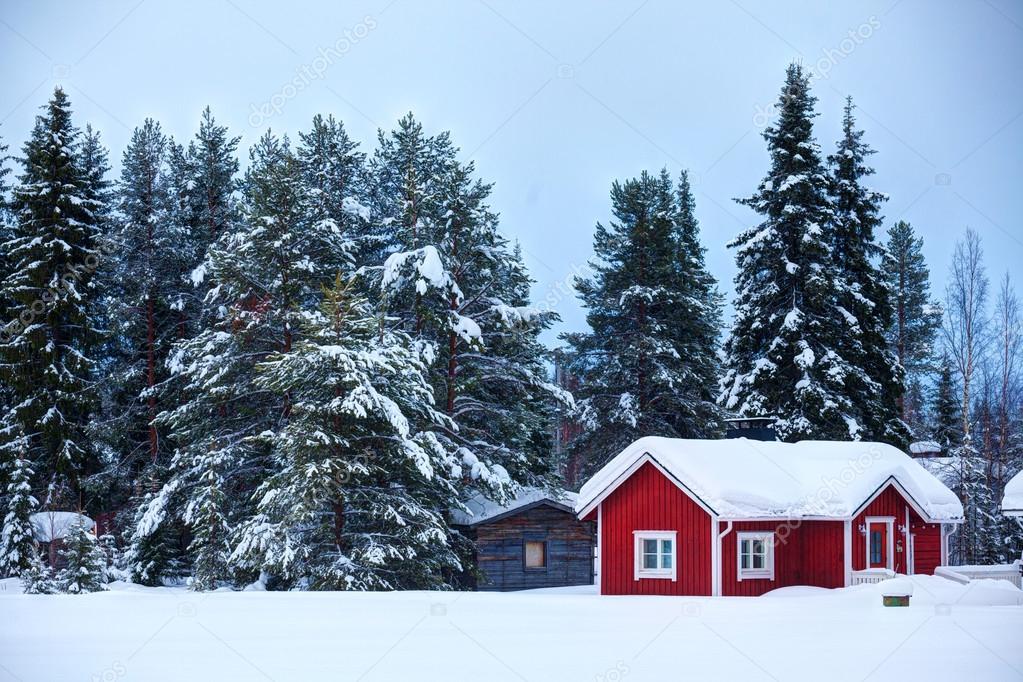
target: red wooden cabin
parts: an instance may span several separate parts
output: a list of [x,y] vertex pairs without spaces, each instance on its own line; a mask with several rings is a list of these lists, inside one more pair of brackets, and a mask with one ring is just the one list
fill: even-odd
[[852,584],[867,569],[885,569],[898,573],[931,573],[947,559],[947,537],[962,520],[962,506],[954,494],[908,455],[885,444],[808,441],[793,444],[735,439],[713,441],[643,438],[618,455],[581,488],[576,510],[580,520],[596,520],[598,540],[597,580],[602,594],[700,595],[755,596],[784,586],[805,585],[833,588]]

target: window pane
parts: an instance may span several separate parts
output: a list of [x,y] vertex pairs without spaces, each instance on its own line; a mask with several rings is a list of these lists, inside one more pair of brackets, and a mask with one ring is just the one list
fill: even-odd
[[525,544],[525,564],[527,568],[544,568],[546,564],[545,542],[541,541],[527,541]]
[[752,541],[753,550],[752,548],[753,553],[758,554],[762,554],[764,550],[763,548],[763,544],[762,540],[756,539]]
[[643,554],[643,569],[657,569],[657,554]]
[[661,567],[665,569],[672,569],[672,556],[669,554],[665,554],[661,556]]
[[764,556],[759,554],[753,554],[753,569],[764,569]]
[[749,554],[744,552],[741,556],[741,569],[749,569]]
[[672,540],[661,540],[661,554],[670,554],[672,551]]
[[654,539],[643,539],[643,552],[649,554],[657,554],[657,541]]

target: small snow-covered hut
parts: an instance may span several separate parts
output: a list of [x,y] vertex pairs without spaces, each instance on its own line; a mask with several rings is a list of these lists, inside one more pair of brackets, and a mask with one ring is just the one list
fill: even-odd
[[470,586],[482,591],[508,591],[538,588],[593,584],[595,529],[593,522],[576,519],[574,512],[576,494],[567,492],[553,493],[535,488],[522,488],[516,496],[504,505],[478,495],[465,502],[468,511],[456,510],[452,512],[452,524],[474,543],[480,578],[469,580]]

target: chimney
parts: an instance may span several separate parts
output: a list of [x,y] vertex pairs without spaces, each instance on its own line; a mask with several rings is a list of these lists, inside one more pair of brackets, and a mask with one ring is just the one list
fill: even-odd
[[725,438],[745,438],[762,441],[778,441],[776,433],[773,427],[774,417],[739,417],[741,418],[726,419],[727,428]]

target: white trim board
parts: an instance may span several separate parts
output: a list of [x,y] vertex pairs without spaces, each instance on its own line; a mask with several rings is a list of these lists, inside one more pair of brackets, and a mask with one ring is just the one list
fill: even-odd
[[[633,532],[634,542],[634,582],[643,579],[669,579],[673,582],[677,582],[679,552],[677,539],[678,531],[652,530],[637,530]],[[642,540],[653,539],[657,540],[657,553],[659,557],[662,553],[660,542],[664,540],[671,540],[671,570],[661,569],[645,569],[641,567],[641,546]]]
[[884,523],[886,527],[887,548],[885,569],[894,570],[894,530],[895,516],[869,516],[864,519],[865,532],[863,533],[864,537],[865,556],[864,569],[872,568],[870,565],[870,527],[872,523],[877,524]]
[[716,516],[716,512],[689,488],[666,469],[650,453],[645,453],[603,489],[588,505],[578,512],[577,517],[581,519],[589,514],[646,463],[650,463],[664,476],[711,517]]

